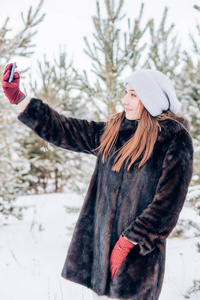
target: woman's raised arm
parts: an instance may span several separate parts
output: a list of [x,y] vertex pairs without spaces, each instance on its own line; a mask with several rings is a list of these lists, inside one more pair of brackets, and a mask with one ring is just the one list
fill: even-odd
[[[18,119],[27,126],[31,129],[39,136],[43,139],[59,147],[69,150],[77,152],[82,152],[97,155],[92,150],[99,146],[100,142],[100,137],[105,125],[105,122],[99,122],[89,121],[82,119],[73,118],[69,117],[68,118],[61,114],[60,114],[43,101],[39,99],[32,98],[28,104],[23,111],[19,114]],[[22,108],[22,103],[25,99],[20,103]]]
[[100,137],[105,125],[105,122],[97,122],[65,117],[54,110],[47,104],[38,99],[30,99],[24,95],[24,94],[20,89],[20,76],[18,72],[15,72],[12,81],[8,83],[13,64],[9,63],[6,67],[1,80],[3,90],[10,103],[17,105],[22,111],[18,118],[23,123],[35,132],[39,136],[43,139],[59,147],[69,150],[79,152],[83,152],[96,155],[97,153],[92,150],[99,146],[100,142]]

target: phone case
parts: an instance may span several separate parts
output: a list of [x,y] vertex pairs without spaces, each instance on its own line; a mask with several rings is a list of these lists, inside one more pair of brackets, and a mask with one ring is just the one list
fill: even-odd
[[11,83],[13,79],[14,75],[14,73],[16,66],[16,62],[14,62],[12,66],[10,76],[8,80],[9,83]]

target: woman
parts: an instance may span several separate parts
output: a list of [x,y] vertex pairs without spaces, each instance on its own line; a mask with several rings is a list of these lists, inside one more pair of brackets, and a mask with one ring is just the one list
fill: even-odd
[[59,147],[72,151],[88,153],[97,156],[95,169],[83,204],[74,231],[62,272],[64,278],[83,285],[93,290],[94,299],[99,298],[103,300],[108,297],[115,299],[154,300],[159,298],[163,281],[165,266],[166,239],[176,224],[187,193],[193,170],[193,145],[189,130],[189,122],[183,115],[176,115],[180,108],[180,103],[177,99],[173,85],[169,78],[161,72],[147,69],[142,69],[134,72],[125,80],[126,94],[122,102],[126,110],[112,116],[107,122],[98,122],[69,118],[59,114],[41,100],[27,97],[20,91],[19,85],[20,75],[15,71],[13,82],[7,82],[12,64],[8,64],[2,78],[2,85],[5,95],[12,104],[17,104],[21,109],[18,119],[30,128],[43,139]]

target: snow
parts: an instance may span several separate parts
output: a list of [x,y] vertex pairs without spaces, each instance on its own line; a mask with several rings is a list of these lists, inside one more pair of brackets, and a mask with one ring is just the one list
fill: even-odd
[[[64,262],[71,239],[73,230],[78,217],[83,200],[83,196],[78,195],[72,192],[65,192],[67,193],[21,196],[16,199],[16,205],[24,208],[23,214],[24,214],[23,220],[18,220],[15,218],[4,219],[4,225],[0,227],[0,280],[1,284],[0,293],[0,299],[5,300],[61,300],[65,299],[80,300],[92,300],[91,291],[87,288],[69,281],[61,277],[61,273]],[[191,228],[183,232],[182,237],[171,237],[167,239],[166,264],[164,282],[159,300],[176,300],[185,299],[184,295],[193,284],[193,280],[200,280],[200,253],[197,252],[196,242],[200,239],[195,233],[195,229]],[[189,219],[199,224],[199,217],[192,207],[185,205],[180,215],[179,219]],[[191,295],[189,299],[200,299],[200,293]]]

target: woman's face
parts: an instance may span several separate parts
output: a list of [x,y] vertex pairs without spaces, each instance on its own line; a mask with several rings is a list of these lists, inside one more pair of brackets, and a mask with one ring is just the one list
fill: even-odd
[[139,119],[140,117],[141,112],[141,108],[142,104],[136,93],[130,84],[127,84],[126,87],[126,94],[122,101],[122,103],[124,106],[125,107],[125,111],[126,115],[125,115],[127,119],[132,120]]

